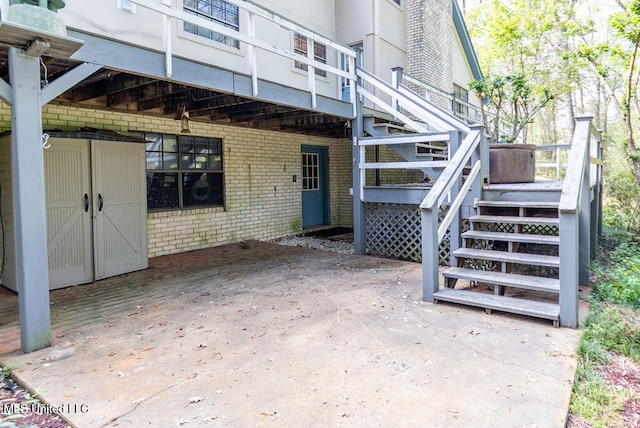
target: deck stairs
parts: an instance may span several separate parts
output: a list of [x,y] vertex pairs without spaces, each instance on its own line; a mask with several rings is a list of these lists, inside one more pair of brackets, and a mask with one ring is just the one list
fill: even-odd
[[[559,228],[558,209],[561,188],[559,184],[554,191],[546,190],[543,201],[539,193],[521,190],[519,200],[481,200],[476,203],[478,214],[468,218],[469,229],[462,233],[462,246],[452,253],[457,265],[444,271],[444,288],[434,293],[433,300],[461,304],[483,308],[488,312],[494,310],[551,320],[558,327],[560,309],[558,299],[560,290],[558,249],[560,241],[558,232]],[[498,190],[483,190],[483,195],[494,197],[501,194]]]
[[[388,204],[406,204],[419,206],[423,301],[447,302],[549,320],[556,326],[574,327],[578,326],[578,284],[588,284],[588,263],[597,245],[602,213],[602,139],[588,116],[577,118],[564,180],[521,184],[491,184],[489,169],[489,147],[482,125],[469,125],[420,96],[396,79],[393,87],[363,69],[357,68],[358,79],[354,144],[354,247],[357,254],[366,254],[365,203],[370,202]],[[418,169],[429,178],[429,185],[418,189],[400,186],[368,185],[366,170]],[[439,251],[443,242],[448,242],[451,253],[450,267],[440,274]],[[377,154],[384,145],[401,157],[389,162],[381,161]],[[364,114],[361,99],[374,105],[383,115]],[[366,149],[376,148],[375,161]],[[388,104],[370,86],[392,101]],[[406,230],[407,235],[415,234],[415,230]]]

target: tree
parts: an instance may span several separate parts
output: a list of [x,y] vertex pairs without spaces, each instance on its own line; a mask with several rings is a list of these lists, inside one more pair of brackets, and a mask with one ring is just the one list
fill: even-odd
[[587,59],[608,90],[614,105],[621,114],[625,128],[624,147],[635,180],[640,186],[640,151],[636,142],[635,128],[640,114],[640,101],[638,95],[638,81],[640,77],[639,60],[638,56],[640,52],[640,0],[633,0],[625,2],[621,0],[615,0],[620,10],[609,18],[609,26],[612,31],[612,38],[593,44],[586,42],[581,45],[577,54],[583,58]]
[[538,91],[534,91],[523,72],[504,76],[487,77],[483,80],[472,81],[469,85],[471,89],[475,91],[481,99],[489,99],[488,107],[483,103],[481,107],[484,124],[489,134],[489,138],[495,142],[514,142],[522,133],[522,142],[527,143],[527,136],[526,129],[528,124],[532,123],[534,117],[550,102],[556,97],[545,87]]
[[[540,123],[538,127],[545,129],[571,129],[571,126],[557,126],[556,121],[560,120],[572,125],[575,117],[575,99],[573,92],[584,83],[584,59],[566,53],[574,48],[576,37],[583,37],[594,30],[591,21],[576,17],[575,0],[485,0],[467,14],[467,21],[483,69],[488,76],[501,76],[505,80],[513,80],[517,87],[513,91],[516,97],[523,93],[528,113],[523,116],[523,110],[513,109],[514,128],[521,128],[526,138],[534,116],[543,108],[551,105],[556,112],[564,112],[558,120],[559,115],[542,115],[537,118],[539,122],[548,120],[553,123]],[[487,86],[493,86],[494,77],[486,81]],[[568,140],[568,132],[557,136]]]

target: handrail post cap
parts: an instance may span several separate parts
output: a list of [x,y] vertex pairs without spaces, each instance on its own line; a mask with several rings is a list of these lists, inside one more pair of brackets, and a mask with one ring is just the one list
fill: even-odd
[[575,119],[577,121],[590,121],[594,119],[594,117],[595,116],[586,114],[584,115],[576,116]]
[[481,130],[485,128],[486,127],[482,124],[473,124],[469,125],[469,127],[471,130]]

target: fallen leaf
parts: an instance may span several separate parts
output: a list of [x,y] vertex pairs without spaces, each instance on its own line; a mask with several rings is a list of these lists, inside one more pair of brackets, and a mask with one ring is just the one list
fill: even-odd
[[64,394],[64,397],[67,398],[73,398],[73,394],[69,394],[71,393],[67,394]]
[[196,396],[189,397],[189,403],[196,403],[206,400],[204,399],[206,398],[197,396]]

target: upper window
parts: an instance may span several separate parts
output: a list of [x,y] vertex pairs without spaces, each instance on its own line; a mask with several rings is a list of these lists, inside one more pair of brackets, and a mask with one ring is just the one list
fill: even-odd
[[467,119],[469,115],[469,109],[467,104],[469,100],[469,91],[466,89],[454,83],[453,87],[454,89],[454,100],[453,102],[454,114],[459,117]]
[[147,192],[147,209],[152,210],[162,210],[194,207],[201,206],[224,206],[222,147],[222,140],[217,138],[151,133],[132,132],[131,134],[141,136],[147,140],[146,148]]
[[[237,6],[222,0],[184,0],[183,6],[185,11],[214,22],[239,32],[239,14]],[[219,42],[232,47],[239,48],[239,41],[235,39],[198,26],[197,25],[185,22],[184,27],[185,31],[191,33]]]
[[401,4],[401,0],[393,0],[396,4],[400,5]]
[[[308,38],[295,32],[294,37],[294,52],[304,57],[308,57]],[[326,63],[327,55],[327,49],[325,45],[312,41],[313,46],[314,58],[317,62]],[[295,68],[303,70],[308,70],[308,65],[299,61],[294,61]],[[315,74],[319,76],[326,77],[326,71],[315,68]]]

